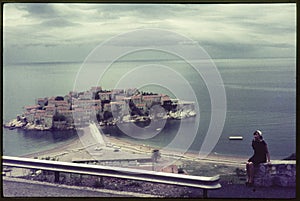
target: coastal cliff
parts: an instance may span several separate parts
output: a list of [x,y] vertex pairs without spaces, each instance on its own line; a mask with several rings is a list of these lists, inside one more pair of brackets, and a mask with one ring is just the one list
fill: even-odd
[[[146,126],[154,119],[182,119],[196,116],[193,102],[184,101],[176,99],[171,99],[168,95],[151,93],[145,92],[141,92],[136,89],[124,89],[104,90],[100,87],[93,87],[89,90],[84,92],[71,92],[64,96],[37,98],[35,106],[24,106],[24,113],[9,122],[4,124],[4,127],[11,129],[19,128],[27,130],[64,130],[73,129],[76,127],[84,127],[91,121],[98,122],[100,126],[105,126],[114,125],[117,123],[126,123],[130,122],[139,123]],[[158,106],[164,110],[153,111],[154,106]]]

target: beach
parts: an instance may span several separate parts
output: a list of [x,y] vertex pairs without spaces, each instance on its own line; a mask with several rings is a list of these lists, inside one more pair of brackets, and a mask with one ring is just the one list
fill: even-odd
[[[101,165],[127,166],[128,167],[142,169],[151,169],[151,161],[152,151],[160,148],[142,144],[138,144],[112,136],[98,133],[98,137],[101,136],[101,139],[95,139],[94,128],[90,127],[91,128],[84,128],[79,137],[61,146],[48,150],[26,155],[23,157],[63,161],[66,162],[77,162],[102,161]],[[168,171],[167,167],[174,166],[185,169],[188,174],[197,175],[207,175],[211,176],[216,175],[222,175],[235,174],[236,168],[245,169],[245,163],[247,159],[242,157],[235,157],[211,154],[206,157],[199,157],[199,154],[195,153],[187,153],[165,150],[160,150],[160,157],[155,165],[156,165],[156,171]],[[136,162],[144,160],[149,162]],[[127,163],[123,162],[119,161],[127,161]]]

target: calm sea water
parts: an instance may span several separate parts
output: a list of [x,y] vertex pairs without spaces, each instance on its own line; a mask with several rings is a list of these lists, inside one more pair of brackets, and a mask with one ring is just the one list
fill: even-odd
[[[231,155],[248,156],[252,154],[251,142],[253,130],[262,129],[271,154],[271,158],[278,159],[288,156],[296,151],[296,68],[295,59],[242,59],[218,60],[214,61],[221,75],[225,85],[227,100],[227,109],[225,125],[220,138],[213,152],[223,155]],[[36,98],[51,96],[64,95],[73,89],[77,73],[82,63],[38,63],[34,64],[9,64],[3,66],[3,121],[7,122],[23,112],[23,106],[34,104]],[[55,147],[78,137],[75,131],[61,132],[48,132],[15,130],[3,129],[3,155],[18,156]],[[207,131],[211,114],[209,94],[203,80],[191,69],[181,62],[174,62],[160,61],[165,65],[171,66],[183,76],[190,84],[199,100],[200,116],[199,128],[191,146],[188,151],[196,152],[200,149],[204,135]],[[104,132],[144,144],[148,144],[166,147],[175,137],[180,125],[187,134],[193,127],[193,119],[187,119],[182,121],[168,121],[159,134],[146,140],[138,140],[125,135],[116,127],[106,128]],[[118,80],[123,75],[134,67],[148,63],[153,63],[153,61],[117,62],[100,84],[106,89],[110,89]],[[144,89],[151,90],[158,92],[168,93],[169,91],[153,85],[144,87]],[[233,135],[244,136],[244,141],[231,141],[227,138]],[[177,89],[184,90],[174,82]]]

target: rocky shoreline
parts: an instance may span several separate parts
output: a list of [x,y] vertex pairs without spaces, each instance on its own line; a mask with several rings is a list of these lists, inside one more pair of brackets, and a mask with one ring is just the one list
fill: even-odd
[[[22,120],[22,118],[19,118],[19,115],[17,119],[14,119],[3,125],[4,128],[7,128],[11,130],[16,129],[30,130],[47,131],[54,130],[53,128],[47,127],[43,125],[39,125],[35,124]],[[65,128],[60,130],[71,130],[75,128],[73,127],[69,127]]]
[[[31,122],[27,122],[25,117],[21,116],[17,116],[17,118],[10,121],[4,124],[3,127],[11,130],[15,129],[32,130],[44,131],[57,130],[74,130],[75,126],[71,125],[67,125],[60,128],[58,128],[48,127],[42,124],[35,124]],[[137,116],[133,118],[127,118],[126,120],[122,121],[103,121],[99,122],[99,126],[103,127],[108,126],[114,126],[118,123],[133,123],[145,125],[151,124],[150,123],[152,119],[148,117],[143,117]],[[193,111],[189,111],[185,112],[177,112],[171,113],[164,117],[159,119],[160,118],[158,118],[154,120],[166,119],[179,120],[187,118],[195,117],[196,113]]]

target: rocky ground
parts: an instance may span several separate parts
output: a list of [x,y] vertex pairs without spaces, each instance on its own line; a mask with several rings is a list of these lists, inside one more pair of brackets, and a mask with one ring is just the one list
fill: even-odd
[[[185,197],[189,198],[194,197],[202,197],[202,191],[198,189],[180,186],[168,185],[149,182],[140,181],[136,181],[124,179],[115,178],[101,177],[81,175],[71,174],[61,174],[61,178],[59,184],[63,184],[72,186],[89,187],[100,189],[104,189],[116,191],[133,192],[152,195],[160,197],[166,197],[166,198],[170,197],[174,198]],[[27,179],[36,181],[40,181],[54,183],[54,176],[52,173],[48,173],[44,172],[38,176],[28,176],[20,177]]]

